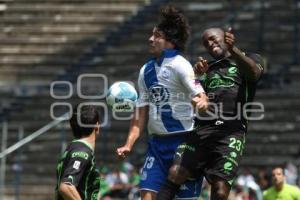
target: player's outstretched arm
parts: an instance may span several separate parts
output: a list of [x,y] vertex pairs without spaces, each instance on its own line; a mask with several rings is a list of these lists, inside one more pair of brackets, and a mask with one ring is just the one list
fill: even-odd
[[59,187],[59,191],[62,196],[63,196],[64,200],[82,200],[79,193],[78,192],[75,186],[74,186],[70,184],[65,183],[61,183]]
[[255,81],[259,79],[261,75],[262,71],[262,67],[257,64],[254,60],[247,56],[246,56],[244,52],[243,52],[234,45],[235,41],[235,38],[231,28],[229,28],[227,32],[226,30],[224,36],[225,37],[224,40],[228,47],[228,49],[232,56],[235,61],[237,62],[238,66],[243,66],[239,68],[247,78],[249,80]]
[[145,107],[137,107],[134,112],[134,115],[131,121],[130,127],[126,143],[125,145],[121,147],[116,150],[117,155],[123,158],[125,158],[126,157],[128,153],[130,153],[134,144],[139,137],[140,136],[140,132],[143,131],[146,122],[148,111],[148,106],[143,106]]

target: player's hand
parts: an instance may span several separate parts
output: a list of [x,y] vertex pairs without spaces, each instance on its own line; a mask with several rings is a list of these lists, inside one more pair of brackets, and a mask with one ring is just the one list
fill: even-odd
[[122,158],[126,158],[126,156],[131,152],[131,148],[129,148],[129,147],[125,145],[119,148],[117,148],[116,152],[118,156]]
[[232,51],[233,47],[234,47],[235,39],[233,32],[231,27],[230,26],[226,32],[225,30],[224,37],[224,41],[227,46],[229,51]]
[[203,93],[201,93],[201,96],[197,96],[192,99],[192,103],[196,109],[200,112],[205,112],[208,108],[208,97]]
[[203,59],[202,57],[198,57],[198,59],[195,65],[194,66],[194,72],[198,75],[202,75],[207,71],[209,66],[208,65],[207,60]]

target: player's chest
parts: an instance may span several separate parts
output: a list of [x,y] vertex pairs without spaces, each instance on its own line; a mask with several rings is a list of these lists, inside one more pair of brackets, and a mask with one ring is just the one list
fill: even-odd
[[[148,89],[157,85],[160,85],[170,89],[173,87],[179,86],[178,85],[178,77],[177,73],[174,68],[170,65],[164,65],[162,66],[156,66],[150,71],[145,73],[145,81],[148,82]],[[152,74],[151,72],[152,70]]]
[[217,66],[213,68],[208,71],[204,80],[204,85],[206,90],[210,91],[220,89],[230,89],[239,87],[242,83],[242,77],[240,71],[236,65],[235,64],[231,64],[225,67],[223,66],[219,67]]

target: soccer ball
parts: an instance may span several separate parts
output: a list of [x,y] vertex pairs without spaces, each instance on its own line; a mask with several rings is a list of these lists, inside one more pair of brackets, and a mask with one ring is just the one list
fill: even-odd
[[111,107],[113,111],[120,112],[129,112],[134,110],[136,100],[137,101],[138,96],[136,91],[134,87],[130,84],[122,81],[123,82],[115,82],[109,89],[106,97],[106,101],[109,107]]

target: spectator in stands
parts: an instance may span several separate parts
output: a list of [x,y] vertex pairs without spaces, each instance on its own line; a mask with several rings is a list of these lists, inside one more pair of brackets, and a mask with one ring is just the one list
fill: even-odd
[[251,54],[245,53],[236,47],[234,35],[231,29],[225,31],[220,28],[210,28],[205,30],[202,36],[202,42],[208,52],[214,59],[211,63],[201,57],[195,66],[195,71],[199,76],[210,100],[209,111],[198,115],[196,124],[198,125],[196,134],[190,134],[187,140],[185,150],[182,154],[180,160],[176,160],[171,169],[168,180],[158,194],[158,200],[165,200],[172,199],[174,195],[180,186],[187,178],[196,174],[204,174],[206,178],[211,184],[211,200],[227,200],[231,187],[236,176],[240,160],[243,153],[245,142],[245,134],[247,130],[247,121],[248,117],[246,113],[245,106],[247,102],[251,102],[254,98],[256,85],[262,74],[263,70],[263,61],[259,54]]
[[[237,177],[236,181],[236,185],[239,186],[249,199],[262,200],[262,194],[261,190],[259,186],[255,181],[255,180],[253,176],[248,169],[244,169],[242,173]],[[253,196],[253,198],[250,197]]]
[[271,180],[270,173],[267,173],[266,169],[261,169],[258,171],[257,178],[257,182],[261,189],[263,191],[270,187],[271,185]]
[[75,140],[70,143],[59,161],[57,167],[57,177],[56,196],[56,200],[78,200],[82,199],[95,200],[97,199],[100,187],[100,176],[97,168],[96,170],[94,153],[96,137],[99,133],[100,128],[99,124],[99,112],[92,106],[84,106],[80,107],[76,107],[70,120],[70,123]]
[[263,200],[300,200],[300,190],[298,187],[284,183],[286,178],[284,173],[284,169],[281,167],[276,167],[272,169],[272,184],[274,185],[263,193]]
[[129,184],[129,178],[127,174],[123,172],[117,167],[115,167],[112,171],[112,172],[107,175],[106,178],[106,182],[108,183],[109,187],[109,191],[106,195],[113,198],[124,198],[128,196],[130,188],[131,188]]
[[296,166],[291,162],[288,162],[285,164],[284,173],[286,177],[286,183],[293,185],[296,185],[297,183],[298,174],[298,170]]
[[[145,64],[140,71],[138,83],[139,89],[139,98],[135,114],[132,120],[128,137],[125,145],[117,149],[117,155],[124,157],[132,150],[133,145],[143,129],[148,116],[148,131],[151,135],[149,142],[147,156],[142,170],[140,187],[141,189],[141,198],[144,200],[154,200],[158,191],[166,178],[178,145],[185,141],[186,135],[194,130],[193,121],[193,108],[192,104],[202,111],[206,110],[208,102],[203,89],[199,82],[195,81],[195,75],[191,64],[180,54],[183,50],[188,38],[189,32],[189,26],[186,18],[182,13],[172,6],[167,6],[161,10],[162,19],[157,26],[154,27],[152,35],[149,39],[150,47],[150,52],[156,57]],[[188,181],[177,196],[184,198],[194,198],[199,196],[202,177],[200,180]]]

